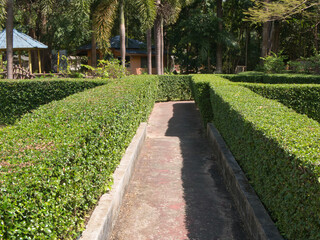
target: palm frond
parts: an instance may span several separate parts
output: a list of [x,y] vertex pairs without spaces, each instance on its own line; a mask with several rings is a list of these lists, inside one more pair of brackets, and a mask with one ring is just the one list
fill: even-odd
[[5,23],[6,17],[6,0],[0,0],[0,25],[3,25]]
[[97,42],[101,49],[107,49],[109,45],[109,41],[111,32],[114,22],[115,17],[117,12],[118,1],[116,0],[112,0],[108,1],[102,1],[96,8],[93,14],[93,26],[94,30],[93,34],[95,34],[97,41]]
[[140,16],[142,16],[142,20],[143,24],[147,29],[152,27],[157,14],[156,7],[156,1],[154,0],[138,0],[134,2],[138,5],[138,7]]

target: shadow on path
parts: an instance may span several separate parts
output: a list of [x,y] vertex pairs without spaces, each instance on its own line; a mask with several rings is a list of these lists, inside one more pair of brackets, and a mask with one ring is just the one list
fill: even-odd
[[181,171],[185,205],[185,223],[188,233],[188,238],[194,240],[208,240],[247,239],[247,236],[243,229],[242,222],[239,215],[236,210],[231,197],[226,188],[213,155],[211,151],[204,133],[199,114],[193,102],[182,102],[173,104],[173,116],[169,121],[168,128],[164,136],[174,136],[179,138],[182,157],[183,159],[183,166]]

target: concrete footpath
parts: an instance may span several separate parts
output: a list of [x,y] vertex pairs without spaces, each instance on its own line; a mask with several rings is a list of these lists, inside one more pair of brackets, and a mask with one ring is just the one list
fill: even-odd
[[205,132],[201,125],[199,113],[196,109],[194,102],[178,102],[156,103],[148,123],[147,137],[138,160],[114,229],[111,239],[116,240],[183,240],[187,239],[194,240],[225,240],[238,239],[244,240],[248,238],[239,215],[236,210],[230,194],[226,188],[216,162],[210,149],[209,144],[205,136]]

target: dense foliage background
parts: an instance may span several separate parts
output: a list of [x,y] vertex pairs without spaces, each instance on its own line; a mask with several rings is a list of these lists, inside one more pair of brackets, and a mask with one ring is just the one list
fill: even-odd
[[[237,65],[246,66],[248,70],[255,70],[261,61],[261,57],[274,53],[283,55],[286,63],[292,60],[301,60],[318,54],[319,48],[319,29],[320,17],[319,2],[313,0],[275,1],[229,0],[192,0],[184,1],[180,0],[170,1],[164,0],[157,4],[158,8],[157,13],[163,17],[165,58],[170,59],[169,54],[175,55],[175,63],[180,64],[181,72],[212,72],[216,71],[218,59],[222,58],[222,69],[224,73],[233,73]],[[75,52],[81,45],[91,42],[92,34],[103,30],[93,30],[93,20],[99,14],[101,20],[112,36],[118,35],[120,19],[116,9],[112,13],[101,12],[97,6],[102,3],[111,8],[114,1],[108,0],[81,0],[77,1],[61,0],[14,0],[14,24],[16,28],[43,42],[49,46],[48,56],[52,49],[66,49],[70,54]],[[126,36],[146,42],[146,30],[153,26],[155,10],[151,5],[156,3],[151,1],[128,1],[123,1],[125,14]],[[0,14],[4,20],[3,5]],[[222,55],[216,55],[220,48]],[[165,68],[170,69],[170,63]],[[2,28],[4,28],[4,21],[2,21]],[[272,9],[267,11],[263,9]]]

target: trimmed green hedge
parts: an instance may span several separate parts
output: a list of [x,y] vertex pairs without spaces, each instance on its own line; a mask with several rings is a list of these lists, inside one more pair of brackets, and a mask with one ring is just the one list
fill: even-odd
[[42,105],[50,102],[54,100],[59,100],[77,92],[78,92],[101,85],[106,84],[106,80],[89,80],[77,79],[57,80],[51,79],[49,80],[0,80],[0,124],[12,124],[24,114]]
[[233,154],[245,172],[250,182],[275,221],[282,235],[288,239],[320,239],[320,182],[320,124],[304,115],[299,114],[274,100],[267,99],[246,88],[216,76],[200,76],[194,76],[194,86],[197,81],[209,82],[214,123],[222,135]]
[[160,101],[181,100],[188,100],[192,99],[192,95],[190,90],[190,86],[191,76],[183,75],[162,75],[164,76],[159,76],[159,86],[157,100]]
[[274,99],[293,109],[299,113],[304,114],[313,119],[320,122],[320,86],[318,85],[305,84],[301,85],[293,84],[270,85],[262,84],[245,84],[244,86],[261,95],[270,99]]
[[153,107],[156,96],[158,77],[142,76],[113,81],[106,85],[72,95],[60,101],[55,101],[40,107],[32,113],[25,114],[22,119],[13,126],[3,129],[0,134],[0,239],[75,239],[84,226],[85,217],[96,203],[98,198],[106,191],[112,183],[112,175],[125,150],[132,138],[140,122],[145,121]]
[[193,76],[191,80],[191,88],[192,94],[198,107],[205,127],[207,123],[208,122],[212,121],[213,116],[210,99],[210,93],[209,89],[210,89],[209,83],[209,79],[211,79],[211,75],[201,75],[201,77],[196,76],[198,75],[193,75]]
[[236,82],[243,82],[260,83],[277,84],[286,83],[305,84],[303,83],[314,84],[320,84],[320,76],[318,75],[313,75],[291,74],[263,74],[265,73],[258,74],[260,73],[250,74],[250,71],[249,73],[222,75],[221,76],[231,81]]

